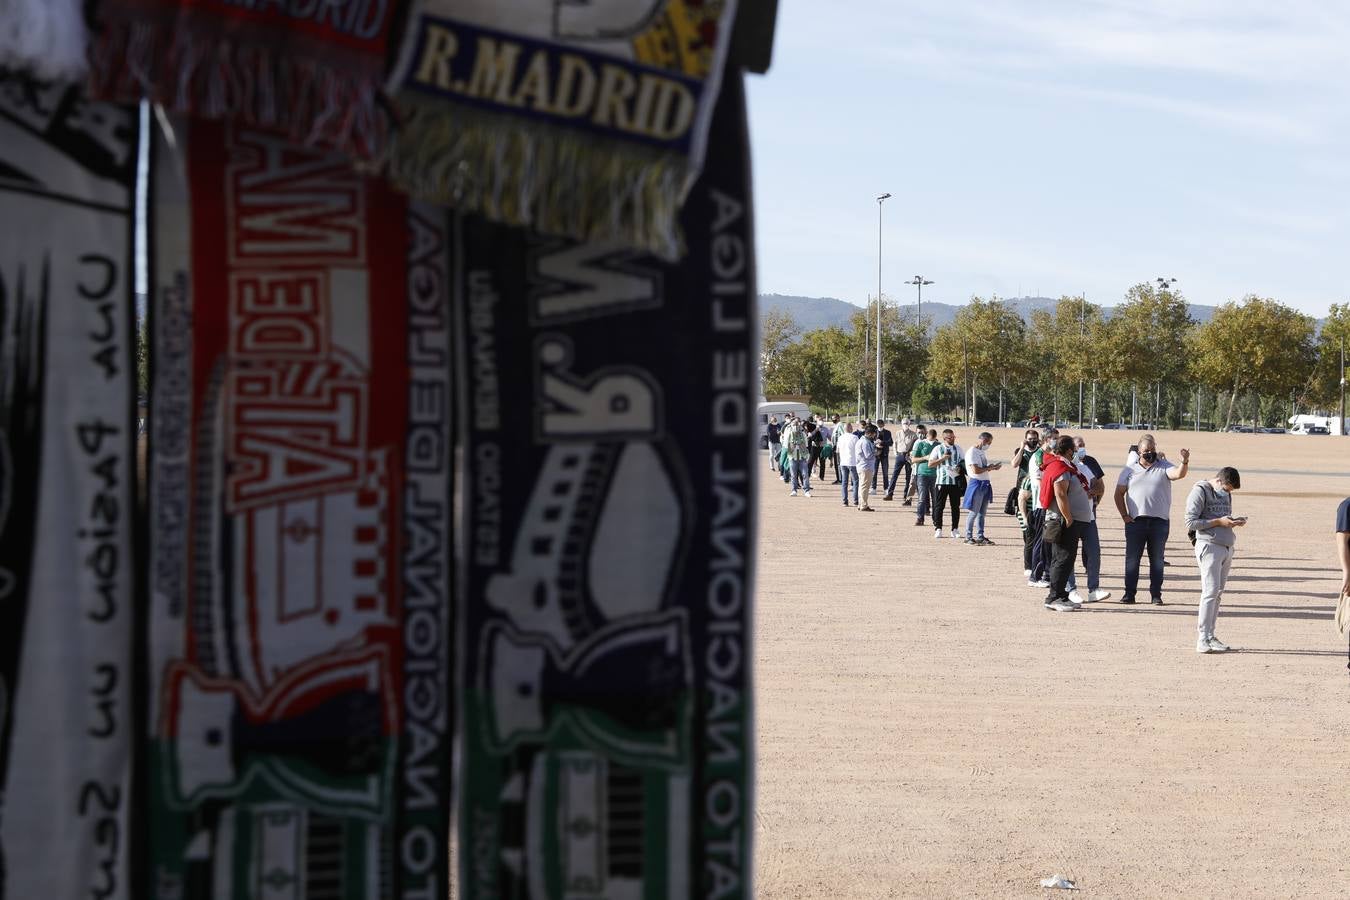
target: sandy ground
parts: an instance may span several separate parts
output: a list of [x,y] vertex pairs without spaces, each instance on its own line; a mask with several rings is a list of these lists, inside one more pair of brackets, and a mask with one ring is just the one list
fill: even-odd
[[[1114,597],[1068,614],[1042,609],[1043,591],[1025,586],[1016,521],[1000,512],[1013,475],[996,473],[988,533],[998,547],[969,547],[913,526],[913,508],[879,501],[872,516],[841,506],[837,485],[819,484],[812,499],[796,498],[763,467],[756,653],[758,739],[757,894],[764,897],[837,898],[1061,895],[1038,887],[1040,879],[1057,873],[1077,879],[1083,897],[1350,897],[1350,692],[1345,643],[1330,620],[1340,577],[1333,546],[1335,508],[1350,491],[1350,438],[1158,432],[1160,449],[1179,462],[1178,447],[1192,449],[1191,475],[1175,485],[1164,607],[1121,605],[1124,529],[1108,499],[1133,433],[1089,431],[1088,446],[1108,472],[1108,497],[1102,508],[1103,584]],[[1189,486],[1227,463],[1244,472],[1234,512],[1248,515],[1216,632],[1235,652],[1201,656],[1194,652],[1199,579],[1181,516]],[[989,458],[1007,461],[1021,432],[998,430]],[[977,429],[958,429],[958,443],[967,447]]]

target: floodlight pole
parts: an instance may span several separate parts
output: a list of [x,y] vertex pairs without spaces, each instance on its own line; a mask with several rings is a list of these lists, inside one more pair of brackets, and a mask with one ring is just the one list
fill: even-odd
[[876,373],[875,396],[875,419],[882,419],[882,343],[881,335],[882,271],[882,207],[885,200],[891,197],[891,193],[885,193],[877,197],[878,207],[878,289],[876,301]]
[[[1153,427],[1155,430],[1159,428],[1161,393],[1161,381],[1159,380],[1156,385],[1155,413]],[[1172,286],[1178,281],[1175,277],[1169,278],[1158,277],[1155,281],[1159,284],[1160,293],[1164,291],[1170,291]]]

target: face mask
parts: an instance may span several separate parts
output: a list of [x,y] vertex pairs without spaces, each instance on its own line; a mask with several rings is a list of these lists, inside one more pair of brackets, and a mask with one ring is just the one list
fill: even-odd
[[1076,448],[1075,453],[1075,459],[1080,461],[1084,459],[1086,455],[1086,448]]
[[1141,459],[1149,463],[1156,461],[1157,455],[1155,451],[1148,451],[1141,453]]

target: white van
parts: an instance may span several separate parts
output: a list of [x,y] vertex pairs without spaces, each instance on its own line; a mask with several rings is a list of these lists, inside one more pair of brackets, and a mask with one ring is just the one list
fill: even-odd
[[776,416],[780,425],[786,413],[791,413],[803,418],[809,418],[811,414],[809,409],[805,404],[794,401],[781,401],[779,402],[761,402],[758,407],[758,419],[760,427],[760,438],[759,443],[761,449],[768,449],[766,428],[770,414]]

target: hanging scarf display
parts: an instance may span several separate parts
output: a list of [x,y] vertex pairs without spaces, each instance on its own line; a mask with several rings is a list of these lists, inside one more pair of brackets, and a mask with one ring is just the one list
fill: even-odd
[[81,897],[128,898],[130,783],[133,673],[131,663],[136,436],[134,412],[135,342],[132,257],[136,124],[135,109],[85,102],[76,88],[0,74],[0,372],[0,898]]
[[561,240],[467,216],[458,218],[457,312],[468,399],[464,485],[466,603],[460,606],[462,745],[459,845],[462,898],[588,896],[662,898],[751,896],[752,770],[750,615],[754,495],[755,298],[747,147],[741,82],[732,77],[724,87],[713,128],[712,151],[680,217],[689,252],[677,265],[601,242]]
[[377,159],[383,152],[389,123],[380,102],[387,61],[394,51],[412,0],[100,0],[91,58],[90,84],[97,97],[130,101],[146,97],[174,112],[284,132],[297,144],[335,149],[361,160]]
[[681,248],[676,216],[701,163],[735,16],[736,0],[642,0],[626,3],[578,3],[565,0],[426,0],[392,78],[402,122],[392,148],[392,177],[411,193],[507,224],[528,225],[543,233],[592,240],[611,240],[674,258]]
[[409,204],[377,179],[360,176],[340,157],[306,150],[270,134],[197,120],[175,128],[158,147],[151,203],[155,272],[150,489],[149,740],[149,861],[155,884],[185,898],[320,897],[446,897],[450,747],[450,508],[452,464],[448,246],[444,213]]

